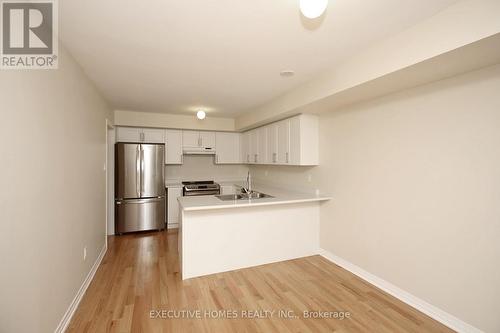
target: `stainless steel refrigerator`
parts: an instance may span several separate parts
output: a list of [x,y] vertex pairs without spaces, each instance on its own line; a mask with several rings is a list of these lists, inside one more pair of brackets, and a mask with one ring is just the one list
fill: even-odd
[[159,229],[165,228],[166,198],[164,179],[164,168],[165,145],[161,144],[116,143],[115,148],[115,232],[119,234],[130,232]]

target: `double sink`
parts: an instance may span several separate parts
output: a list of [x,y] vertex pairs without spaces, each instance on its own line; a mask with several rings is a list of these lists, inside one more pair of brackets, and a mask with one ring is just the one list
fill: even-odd
[[220,200],[225,201],[246,200],[255,199],[269,198],[273,198],[273,196],[259,192],[255,191],[250,192],[252,193],[240,193],[236,194],[218,195],[214,196],[216,197]]

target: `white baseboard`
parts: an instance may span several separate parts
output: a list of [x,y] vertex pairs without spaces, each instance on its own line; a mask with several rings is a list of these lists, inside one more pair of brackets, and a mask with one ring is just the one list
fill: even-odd
[[320,249],[319,254],[325,258],[347,270],[373,285],[432,318],[446,326],[458,332],[469,333],[483,333],[482,331],[475,327],[432,305],[382,279],[347,261],[323,249]]
[[67,310],[58,326],[55,330],[55,333],[63,333],[67,328],[81,300],[92,280],[107,250],[107,244],[105,244],[101,250],[101,251],[84,281],[74,298]]

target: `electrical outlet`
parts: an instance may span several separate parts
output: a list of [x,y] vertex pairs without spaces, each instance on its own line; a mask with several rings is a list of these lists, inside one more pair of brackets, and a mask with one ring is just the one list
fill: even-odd
[[83,260],[86,261],[87,253],[87,247],[85,246],[83,250]]

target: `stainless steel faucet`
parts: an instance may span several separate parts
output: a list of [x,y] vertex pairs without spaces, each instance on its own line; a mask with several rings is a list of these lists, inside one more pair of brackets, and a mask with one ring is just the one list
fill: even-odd
[[247,188],[243,187],[243,189],[247,194],[251,194],[253,192],[252,189],[252,183],[250,171],[248,171],[247,178]]

